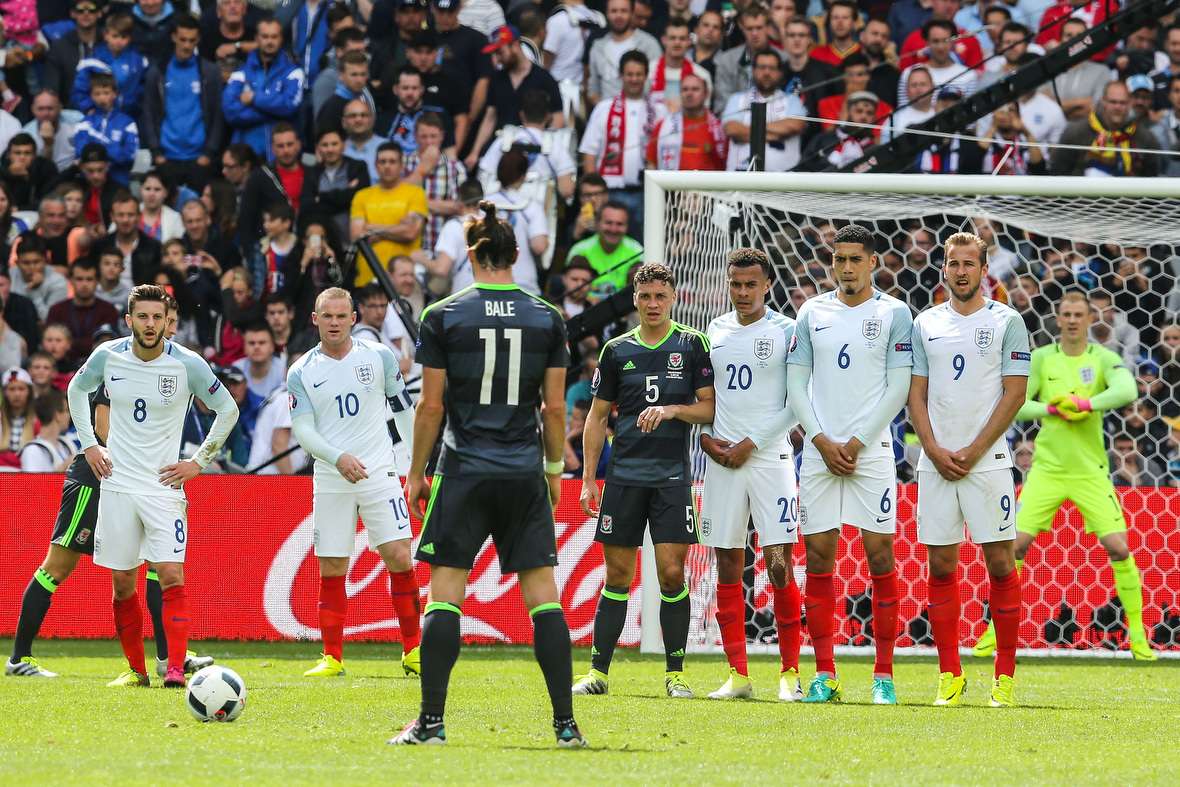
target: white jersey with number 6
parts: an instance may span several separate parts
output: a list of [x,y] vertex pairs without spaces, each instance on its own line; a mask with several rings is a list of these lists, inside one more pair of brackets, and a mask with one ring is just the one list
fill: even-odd
[[[735,310],[724,314],[712,321],[707,330],[710,347],[710,356],[716,377],[716,407],[713,425],[713,437],[736,443],[756,432],[782,411],[786,401],[786,361],[788,349],[795,330],[795,321],[768,308],[763,318],[749,325],[742,325]],[[781,454],[793,451],[785,432],[778,440],[761,446],[751,454],[748,463],[769,462],[778,463]]]
[[[396,407],[412,407],[394,353],[384,345],[353,338],[352,347],[342,360],[336,360],[322,352],[319,345],[299,359],[288,372],[289,405],[292,419],[305,415],[314,415],[316,430],[328,443],[360,460],[371,478],[397,471],[392,442],[386,423],[387,400]],[[313,470],[317,489],[348,491],[356,489],[336,469],[317,459]]]
[[[823,434],[837,444],[844,444],[861,429],[886,390],[888,368],[912,366],[910,341],[912,318],[909,308],[900,300],[879,292],[860,305],[849,307],[832,292],[811,298],[801,307],[787,363],[811,367],[810,396],[813,409]],[[860,455],[866,456],[890,453],[892,449],[887,428],[878,436],[871,435]],[[804,457],[820,457],[809,436],[804,442]]]
[[[956,451],[966,447],[978,436],[1003,395],[1003,376],[1029,376],[1030,354],[1028,333],[1020,315],[1008,306],[988,299],[985,306],[968,316],[961,315],[946,303],[928,309],[915,318],[913,330],[913,375],[928,378],[927,407],[936,444],[948,450]],[[973,472],[1013,466],[1007,441],[1002,435],[973,467]],[[923,451],[918,466],[918,471],[936,471],[934,464]]]

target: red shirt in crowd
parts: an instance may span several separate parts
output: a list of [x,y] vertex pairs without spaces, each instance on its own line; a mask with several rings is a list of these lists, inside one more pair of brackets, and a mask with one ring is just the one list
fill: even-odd
[[300,199],[304,181],[305,171],[303,166],[299,165],[295,170],[288,170],[281,167],[275,167],[285,191],[292,205],[293,210],[298,214],[300,205]]

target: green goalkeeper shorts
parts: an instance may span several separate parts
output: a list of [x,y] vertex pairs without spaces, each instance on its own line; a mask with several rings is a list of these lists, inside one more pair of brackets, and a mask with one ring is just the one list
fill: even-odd
[[1084,518],[1085,531],[1100,539],[1114,533],[1126,532],[1126,521],[1112,481],[1107,476],[1083,477],[1062,477],[1049,474],[1033,467],[1018,498],[1016,525],[1018,531],[1034,536],[1051,530],[1056,512],[1065,501],[1072,501]]

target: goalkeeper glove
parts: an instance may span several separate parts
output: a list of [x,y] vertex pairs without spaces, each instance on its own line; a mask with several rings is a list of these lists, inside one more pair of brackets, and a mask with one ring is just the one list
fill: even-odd
[[1063,394],[1052,398],[1048,405],[1048,410],[1051,415],[1057,416],[1067,421],[1074,422],[1084,420],[1090,417],[1091,413],[1090,403],[1088,399],[1083,399],[1071,394],[1067,395]]

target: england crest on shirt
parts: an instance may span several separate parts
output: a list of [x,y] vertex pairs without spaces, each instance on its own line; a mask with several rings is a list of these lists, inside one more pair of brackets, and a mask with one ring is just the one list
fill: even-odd
[[977,328],[975,331],[975,343],[980,349],[984,349],[990,346],[993,341],[995,332],[994,328]]
[[1095,370],[1091,365],[1081,368],[1079,373],[1081,381],[1085,384],[1092,384],[1095,380]]
[[362,385],[370,385],[373,383],[374,377],[373,369],[371,364],[363,364],[355,367],[355,370],[357,378]]
[[756,338],[754,344],[754,356],[760,360],[767,360],[772,355],[774,340],[770,338]]
[[177,392],[178,386],[178,379],[176,375],[159,375],[158,380],[158,388],[160,393],[165,397],[172,397]]
[[862,330],[864,337],[870,341],[877,339],[881,335],[882,325],[881,319],[867,319],[863,321]]

